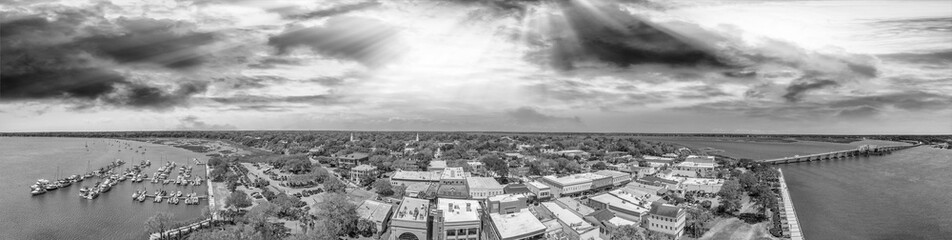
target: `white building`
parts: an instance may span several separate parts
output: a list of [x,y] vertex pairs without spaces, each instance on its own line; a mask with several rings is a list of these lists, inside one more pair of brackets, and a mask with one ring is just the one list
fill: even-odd
[[595,174],[611,177],[613,178],[612,183],[615,186],[622,186],[626,184],[631,181],[631,176],[630,174],[618,171],[606,170],[599,170],[601,171],[596,171]]
[[526,184],[527,187],[536,197],[537,198],[541,200],[548,199],[552,197],[551,192],[551,187],[538,181],[533,181]]
[[713,173],[716,166],[715,161],[713,156],[707,156],[703,157],[691,155],[686,158],[685,161],[677,164],[672,167],[673,173],[675,175],[690,177],[698,177],[709,176]]
[[549,186],[551,191],[552,196],[557,198],[566,195],[571,195],[578,194],[591,189],[592,181],[590,178],[584,178],[573,175],[563,177],[547,176],[540,179],[541,182]]
[[391,178],[390,182],[394,187],[402,185],[408,186],[412,185],[416,183],[439,183],[441,176],[441,172],[411,171],[397,171]]
[[489,218],[487,222],[483,240],[514,240],[537,239],[541,239],[547,229],[545,225],[541,222],[527,209],[523,209],[517,212],[505,214],[493,213],[489,213]]
[[650,210],[648,218],[648,230],[665,234],[671,236],[675,239],[680,238],[683,234],[686,216],[686,211],[679,207],[667,204],[654,204]]
[[724,179],[698,178],[685,178],[681,183],[681,190],[686,191],[696,191],[710,193],[715,193],[719,192],[724,183]]
[[377,201],[371,200],[366,200],[357,207],[357,213],[359,218],[369,220],[375,224],[375,228],[377,233],[385,231],[387,226],[388,226],[392,211],[392,206],[389,204]]
[[619,189],[595,196],[589,198],[589,206],[599,210],[606,209],[612,212],[617,216],[629,221],[637,222],[641,222],[647,214],[650,206],[646,200],[646,196],[637,196],[625,190]]
[[439,240],[466,240],[475,239],[480,236],[481,230],[480,211],[481,207],[478,201],[472,200],[450,199],[441,198],[437,200],[436,211],[434,215],[433,224],[432,239]]
[[350,180],[358,184],[368,184],[366,183],[362,183],[361,180],[367,177],[376,178],[377,176],[377,168],[370,165],[362,164],[351,169],[350,172],[351,178]]
[[467,185],[469,192],[470,197],[474,199],[485,199],[492,196],[504,194],[504,187],[500,184],[495,179],[488,177],[467,177],[466,179]]
[[553,202],[543,202],[542,207],[556,218],[562,227],[562,231],[569,240],[579,240],[600,239],[598,227],[594,226],[583,219],[581,215],[563,207]]
[[390,222],[391,233],[389,239],[392,240],[421,240],[426,239],[429,231],[428,223],[429,211],[429,201],[423,199],[409,198],[405,197],[399,207],[395,209]]

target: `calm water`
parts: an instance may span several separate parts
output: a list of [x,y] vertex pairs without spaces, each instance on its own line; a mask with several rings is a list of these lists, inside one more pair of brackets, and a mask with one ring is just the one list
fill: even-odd
[[[36,196],[30,196],[29,186],[40,178],[54,180],[58,166],[64,176],[85,172],[88,160],[91,169],[101,167],[116,159],[121,159],[127,162],[121,169],[145,159],[151,160],[153,165],[143,171],[150,175],[160,167],[164,158],[182,165],[194,158],[207,159],[203,155],[167,146],[130,141],[74,138],[22,138],[0,137],[0,193],[0,225],[0,239],[146,239],[145,224],[148,218],[158,212],[172,212],[176,220],[181,221],[199,218],[207,203],[191,205],[131,201],[131,196],[134,191],[145,188],[151,192],[160,189],[193,192],[205,195],[207,185],[182,187],[171,184],[133,183],[127,180],[118,184],[110,191],[93,200],[79,199],[78,194],[81,186],[89,186],[100,180],[96,177]],[[196,166],[193,170],[193,176],[204,176],[204,167]],[[146,149],[144,154],[134,152],[140,146]],[[177,176],[177,171],[173,171],[171,178]],[[88,142],[88,152],[85,146]]]
[[[952,239],[952,151],[918,147],[896,152],[890,155],[782,165],[805,236],[809,239]],[[881,141],[865,141],[848,144],[809,142],[785,143],[731,142],[711,140],[700,140],[668,139],[675,142],[694,147],[710,147],[725,150],[724,154],[728,156],[761,159],[814,153],[832,150],[849,149],[862,144],[896,145]]]

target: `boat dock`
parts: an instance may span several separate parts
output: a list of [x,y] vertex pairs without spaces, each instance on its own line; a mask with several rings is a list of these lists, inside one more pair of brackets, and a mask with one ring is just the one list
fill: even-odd
[[211,226],[214,220],[210,218],[184,226],[159,233],[160,232],[153,233],[149,235],[149,240],[154,240],[172,238],[178,239],[183,236],[193,231],[206,227]]
[[801,230],[799,221],[787,186],[781,169],[777,169],[780,174],[779,181],[781,189],[781,193],[782,201],[778,203],[782,209],[779,213],[781,217],[783,236],[795,240],[804,240],[805,238]]

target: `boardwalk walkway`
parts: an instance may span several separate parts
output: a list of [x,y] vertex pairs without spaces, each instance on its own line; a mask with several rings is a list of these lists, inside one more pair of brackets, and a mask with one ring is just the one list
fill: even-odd
[[800,223],[796,214],[792,200],[781,169],[777,169],[780,173],[780,181],[782,200],[780,203],[783,210],[779,213],[782,219],[781,221],[783,225],[783,235],[793,240],[801,240],[805,239],[800,227]]

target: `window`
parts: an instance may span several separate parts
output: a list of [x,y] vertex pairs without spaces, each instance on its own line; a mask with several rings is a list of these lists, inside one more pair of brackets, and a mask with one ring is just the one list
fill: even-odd
[[458,229],[458,235],[466,235],[466,229]]
[[471,228],[468,230],[468,234],[472,235],[476,235],[478,230],[475,228]]
[[454,230],[447,230],[446,232],[447,236],[456,236],[456,231]]

